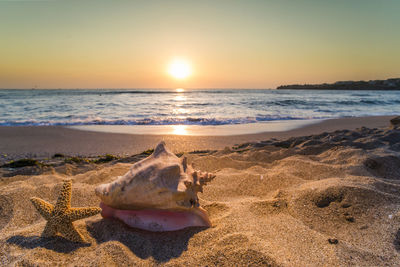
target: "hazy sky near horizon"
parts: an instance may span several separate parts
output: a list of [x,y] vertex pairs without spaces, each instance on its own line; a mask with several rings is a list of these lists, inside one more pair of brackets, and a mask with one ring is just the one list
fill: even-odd
[[[274,88],[279,84],[332,82],[339,80],[358,80],[383,79],[400,76],[400,0],[377,1],[373,0],[263,0],[239,1],[229,0],[207,1],[101,1],[80,1],[0,0],[0,88],[67,88]],[[184,58],[192,65],[193,74],[185,80],[177,80],[167,74],[167,65],[175,58]]]

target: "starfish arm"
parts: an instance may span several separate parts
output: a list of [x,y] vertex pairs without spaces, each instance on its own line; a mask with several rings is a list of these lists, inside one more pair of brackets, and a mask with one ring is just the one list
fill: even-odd
[[56,227],[53,223],[49,222],[47,222],[47,223],[44,230],[43,229],[42,236],[45,237],[50,237],[55,236],[57,232],[57,228]]
[[63,212],[70,208],[71,199],[72,181],[70,180],[64,180],[64,183],[54,209],[55,209],[56,212]]
[[54,209],[54,206],[51,204],[39,198],[33,197],[30,200],[39,213],[47,220],[49,220]]
[[83,208],[71,208],[68,210],[66,212],[64,216],[68,218],[71,221],[73,221],[85,218],[90,217],[97,214],[101,212],[101,208],[95,207],[87,207]]
[[78,231],[72,223],[73,222],[67,222],[60,225],[59,225],[58,229],[61,234],[67,239],[74,242],[85,242],[84,238]]

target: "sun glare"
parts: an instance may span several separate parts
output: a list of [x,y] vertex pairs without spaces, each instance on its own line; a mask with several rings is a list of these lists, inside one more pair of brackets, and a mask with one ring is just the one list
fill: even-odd
[[191,75],[191,68],[188,62],[184,60],[179,59],[175,59],[177,60],[172,61],[169,66],[168,69],[168,73],[172,76],[177,79],[184,79]]
[[186,135],[187,133],[186,125],[172,125],[173,130],[173,134],[178,135]]

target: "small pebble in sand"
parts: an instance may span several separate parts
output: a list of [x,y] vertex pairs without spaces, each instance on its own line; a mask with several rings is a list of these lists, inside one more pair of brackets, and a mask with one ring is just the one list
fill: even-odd
[[328,241],[330,244],[336,244],[334,245],[338,244],[339,240],[338,242],[338,239],[334,238],[329,238]]

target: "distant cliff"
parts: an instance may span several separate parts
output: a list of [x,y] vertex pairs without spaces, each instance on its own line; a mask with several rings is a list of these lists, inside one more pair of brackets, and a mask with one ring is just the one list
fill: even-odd
[[320,84],[305,84],[301,85],[299,84],[278,86],[277,89],[303,89],[326,90],[400,90],[400,78],[392,78],[394,79],[381,80],[359,81],[340,81],[330,84],[326,83]]

